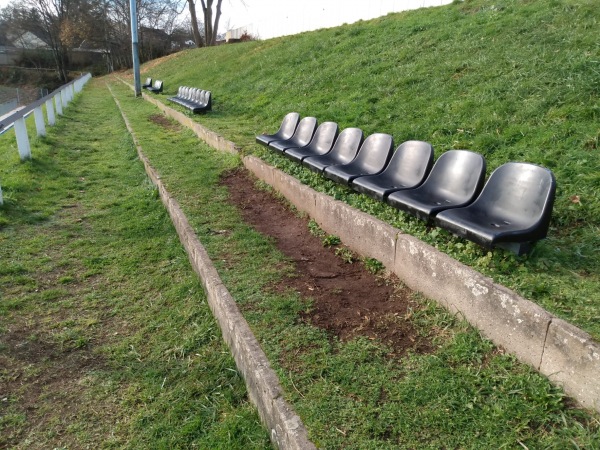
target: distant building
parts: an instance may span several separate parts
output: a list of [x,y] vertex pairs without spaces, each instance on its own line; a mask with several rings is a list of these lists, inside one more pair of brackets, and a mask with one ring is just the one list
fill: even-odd
[[29,31],[26,32],[12,39],[12,46],[19,49],[25,49],[29,50],[38,49],[46,49],[50,46],[43,40],[40,37]]
[[229,43],[232,42],[239,42],[247,38],[247,40],[256,39],[258,38],[258,34],[254,25],[253,24],[249,24],[244,26],[233,29],[227,31],[225,35],[225,41]]

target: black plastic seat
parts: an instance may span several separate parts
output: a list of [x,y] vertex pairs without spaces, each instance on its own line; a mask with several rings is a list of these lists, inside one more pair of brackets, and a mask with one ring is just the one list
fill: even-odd
[[314,156],[323,155],[330,151],[338,135],[339,128],[336,122],[324,122],[318,126],[318,127],[310,142],[306,145],[302,147],[287,148],[283,154],[293,160],[300,162],[305,158],[309,156]]
[[348,185],[356,178],[360,176],[377,174],[383,171],[389,161],[393,151],[393,139],[391,135],[382,133],[374,133],[366,138],[360,148],[355,159],[347,164],[330,166],[324,169],[323,174],[326,177],[339,183]]
[[306,146],[311,140],[317,127],[317,119],[314,117],[303,117],[300,121],[293,135],[288,139],[269,142],[268,147],[274,150],[282,152],[289,148]]
[[532,164],[511,162],[498,167],[492,174],[477,199],[470,206],[441,212],[435,218],[439,226],[457,235],[470,240],[486,248],[498,247],[505,248],[519,255],[526,253],[532,248],[532,243],[546,237],[550,221],[555,196],[556,186],[555,177],[550,170]]
[[156,80],[152,86],[145,88],[148,90],[154,93],[161,93],[163,90],[163,81],[159,80]]
[[276,133],[272,134],[263,134],[256,136],[256,142],[263,145],[267,146],[270,142],[287,139],[291,138],[298,125],[300,119],[300,115],[296,112],[289,112],[284,118],[279,129]]
[[321,173],[327,167],[334,165],[346,164],[352,161],[356,156],[363,141],[363,133],[361,129],[357,128],[346,128],[338,136],[331,150],[327,154],[319,156],[313,156],[307,157],[302,160],[302,164],[312,170]]
[[193,113],[197,113],[212,110],[212,96],[211,92],[206,90],[197,89],[191,93],[192,97],[189,108],[191,109]]
[[378,200],[384,200],[390,193],[401,190],[414,188],[418,186],[422,183],[432,166],[434,153],[432,145],[426,142],[413,140],[402,143],[396,150],[384,171],[376,175],[361,176],[353,180],[351,186],[357,191],[370,196]]
[[482,155],[466,150],[451,150],[441,155],[435,163],[429,175],[423,184],[415,189],[403,190],[391,193],[386,200],[388,204],[405,211],[423,220],[428,221],[434,218],[437,213],[447,209],[462,207],[470,204],[480,191],[484,180],[486,163]]
[[144,88],[148,88],[152,86],[152,78],[150,77],[148,77],[142,85],[141,87]]

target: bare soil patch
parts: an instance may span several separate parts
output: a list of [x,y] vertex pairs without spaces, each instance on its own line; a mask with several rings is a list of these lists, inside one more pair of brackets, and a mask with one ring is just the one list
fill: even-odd
[[[101,424],[101,415],[92,411],[100,405],[98,400],[92,405],[86,395],[86,379],[90,373],[105,370],[107,363],[105,357],[96,350],[108,341],[116,328],[109,314],[104,318],[103,310],[87,309],[76,309],[75,306],[89,288],[103,281],[93,277],[82,279],[75,277],[68,283],[61,283],[61,278],[68,273],[58,263],[49,270],[40,270],[29,274],[36,282],[36,291],[64,291],[63,295],[51,302],[73,302],[62,308],[57,308],[50,304],[46,311],[43,306],[30,306],[14,312],[3,321],[4,328],[0,334],[0,419],[8,417],[5,423],[0,423],[0,448],[76,448],[78,444],[68,427],[83,417],[89,417],[87,433],[92,437],[107,427]],[[61,218],[54,227],[49,228],[50,233],[66,229],[64,223],[78,221],[82,213],[77,205],[69,205],[61,212]],[[69,338],[60,335],[68,332],[78,320],[85,318],[89,315],[93,318],[102,317],[102,326],[90,326]],[[49,247],[44,250],[55,261],[60,260],[62,247]],[[81,336],[87,343],[77,343],[73,340]]]
[[182,130],[182,127],[176,122],[169,119],[165,116],[161,114],[154,114],[149,117],[150,121],[164,128],[169,130],[178,131]]
[[349,263],[335,254],[335,248],[324,246],[321,239],[311,234],[307,225],[307,220],[297,216],[280,200],[270,193],[255,186],[255,182],[245,170],[235,170],[225,175],[221,182],[229,188],[231,202],[238,207],[245,221],[258,231],[273,238],[280,251],[293,261],[297,275],[274,287],[278,291],[293,289],[299,292],[302,296],[313,300],[313,307],[304,315],[303,319],[345,341],[360,336],[380,340],[390,347],[395,355],[401,355],[409,351],[424,353],[431,351],[430,340],[420,335],[407,318],[412,309],[419,307],[411,297],[412,292],[391,275],[375,275],[369,272],[360,261]]
[[[23,415],[23,423],[7,423],[0,438],[0,448],[52,448],[69,440],[67,427],[80,415],[85,388],[82,381],[90,371],[103,369],[105,361],[88,349],[63,348],[59,345],[51,341],[44,330],[31,326],[19,319],[0,338],[0,401],[0,417],[4,408],[13,405],[12,413],[18,412]],[[30,431],[50,429],[54,430],[46,442],[32,442],[25,447],[21,447],[23,440]]]

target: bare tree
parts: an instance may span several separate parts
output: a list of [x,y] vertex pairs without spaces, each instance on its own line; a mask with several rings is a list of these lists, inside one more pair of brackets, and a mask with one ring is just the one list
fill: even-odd
[[[141,62],[158,57],[163,56],[171,51],[171,43],[169,37],[173,29],[177,28],[176,19],[181,12],[177,10],[181,3],[174,0],[137,0],[137,20],[139,27],[139,38],[140,58]],[[106,50],[107,58],[110,62],[109,67],[117,69],[132,66],[131,46],[131,37],[129,0],[102,0],[104,13],[106,19],[100,47]]]
[[[29,31],[45,42],[48,48],[37,50],[51,57],[61,80],[66,81],[70,64],[69,58],[73,49],[84,48],[102,52],[108,70],[131,67],[131,37],[129,0],[14,0],[9,7],[0,10],[0,39],[8,40],[9,33],[11,41]],[[178,20],[181,10],[186,5],[180,0],[136,0],[137,4],[140,44],[140,56],[143,61],[163,56],[182,46],[173,43],[171,38],[173,31],[182,27]],[[198,27],[197,34],[202,38],[202,28]]]
[[47,43],[51,51],[59,77],[63,81],[68,81],[68,41],[74,39],[75,28],[71,25],[80,21],[79,15],[82,11],[75,2],[68,0],[24,0],[20,6],[13,9],[14,26],[22,32],[29,31],[33,32]]
[[[194,0],[186,0],[188,4],[194,37],[197,47],[206,46],[214,46],[216,43],[218,32],[219,23],[221,16],[221,10],[222,0],[216,0],[216,5],[214,0],[200,0],[203,15],[204,27],[204,36],[202,37],[200,33],[200,28],[198,24],[196,12],[196,6]],[[215,6],[215,12],[213,15],[213,6]]]

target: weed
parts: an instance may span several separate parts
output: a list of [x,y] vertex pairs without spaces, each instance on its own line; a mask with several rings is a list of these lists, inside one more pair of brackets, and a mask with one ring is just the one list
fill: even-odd
[[349,264],[353,263],[356,259],[355,255],[351,250],[344,246],[339,246],[341,247],[336,248],[335,253],[337,256],[341,258],[344,262]]
[[309,231],[313,236],[321,238],[325,236],[326,234],[313,219],[310,219],[308,223],[308,227]]
[[338,245],[342,242],[341,241],[339,237],[332,235],[325,235],[327,236],[323,237],[322,242],[324,247],[330,247]]
[[362,258],[363,263],[366,269],[373,274],[377,274],[382,272],[385,268],[385,266],[379,261],[373,258]]

